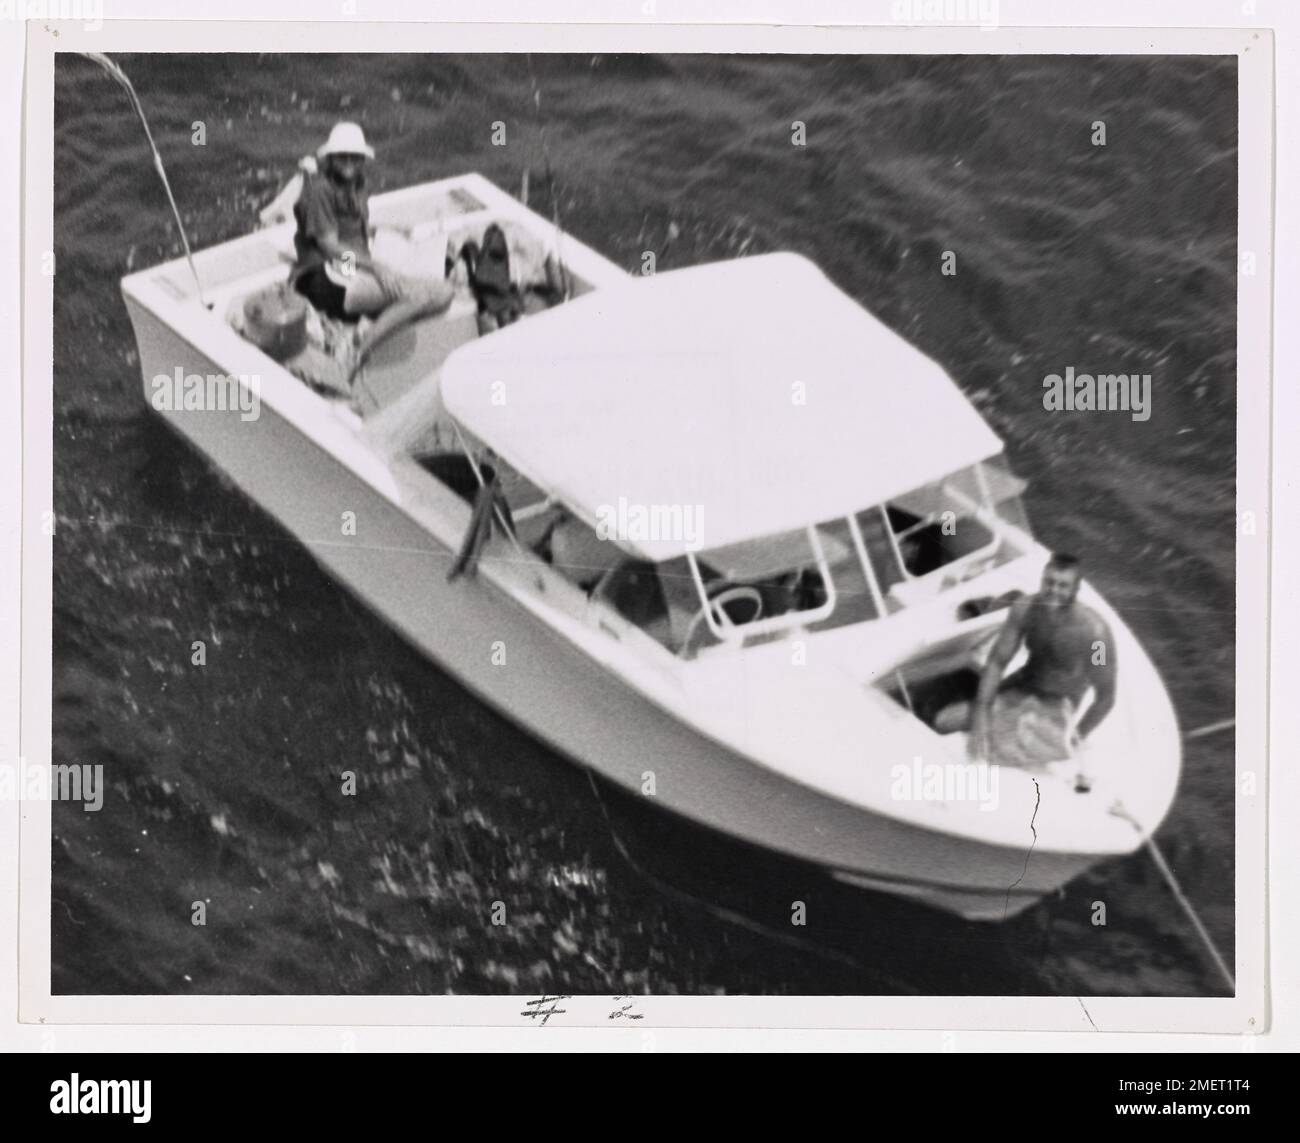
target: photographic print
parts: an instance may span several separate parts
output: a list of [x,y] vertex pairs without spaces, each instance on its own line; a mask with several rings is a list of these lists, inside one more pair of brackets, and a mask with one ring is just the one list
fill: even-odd
[[595,1021],[644,1021],[659,997],[1067,998],[1086,1026],[1089,998],[1232,998],[1256,929],[1239,930],[1239,815],[1264,782],[1263,752],[1239,760],[1242,661],[1262,681],[1262,626],[1238,614],[1244,558],[1255,590],[1266,504],[1240,493],[1266,470],[1268,430],[1243,439],[1239,419],[1267,403],[1267,373],[1242,381],[1238,292],[1268,252],[1242,243],[1239,50],[1122,51],[484,50],[305,50],[278,36],[273,49],[52,51],[49,757],[27,748],[28,782],[48,773],[50,997],[509,997],[520,1022],[546,1023],[591,996]]

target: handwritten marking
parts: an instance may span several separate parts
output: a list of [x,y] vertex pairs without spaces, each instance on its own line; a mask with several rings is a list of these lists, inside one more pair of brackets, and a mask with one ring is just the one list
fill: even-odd
[[[525,1010],[519,1014],[535,1020],[540,1019],[540,1025],[545,1026],[551,1017],[557,1015],[564,1014],[568,1011],[557,1006],[559,1002],[571,998],[568,996],[559,995],[555,996],[543,996],[537,999],[526,1002]],[[551,1007],[542,1007],[548,1003]]]
[[[617,1019],[624,1018],[632,1020],[639,1020],[644,1018],[644,1013],[629,1011],[635,1007],[635,999],[631,1002],[611,1012],[608,1018],[612,1020]],[[618,996],[612,997],[616,1002],[623,998]]]

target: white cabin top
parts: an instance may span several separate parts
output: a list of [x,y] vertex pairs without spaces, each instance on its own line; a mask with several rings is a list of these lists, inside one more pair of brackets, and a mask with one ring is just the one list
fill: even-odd
[[942,368],[858,305],[803,256],[778,252],[667,272],[606,287],[457,349],[444,365],[441,388],[448,413],[524,476],[594,525],[616,514],[693,512],[690,533],[643,529],[621,545],[652,562],[782,533],[860,511],[998,453],[1002,444]]

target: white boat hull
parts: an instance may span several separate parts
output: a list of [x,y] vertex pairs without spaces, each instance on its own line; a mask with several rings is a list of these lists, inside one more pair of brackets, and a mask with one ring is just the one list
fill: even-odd
[[[245,422],[237,412],[161,412],[162,417],[306,546],[320,564],[423,653],[489,703],[556,750],[631,791],[641,791],[647,771],[654,774],[655,804],[733,836],[826,868],[845,880],[935,906],[972,919],[999,919],[1015,914],[1075,876],[1097,859],[1086,855],[1031,853],[1035,837],[1026,819],[1023,847],[997,847],[926,830],[851,806],[764,769],[686,725],[630,687],[483,577],[446,579],[454,551],[332,453],[263,401],[258,419]],[[223,370],[135,304],[130,305],[146,379],[182,366],[186,373],[219,373]],[[360,464],[367,460],[356,441],[339,434]],[[354,513],[356,535],[344,535],[345,512]],[[493,665],[496,645],[505,649],[505,665]]]
[[[322,566],[425,655],[548,746],[636,795],[654,786],[646,800],[722,833],[819,867],[841,880],[982,921],[1009,918],[1127,845],[1113,840],[1075,849],[1038,845],[1044,822],[1063,815],[1064,805],[1033,805],[995,842],[889,815],[794,779],[708,734],[611,668],[598,651],[547,621],[488,569],[448,582],[447,573],[465,531],[470,509],[445,488],[437,519],[413,511],[401,488],[401,474],[376,452],[352,415],[312,393],[186,297],[183,263],[128,277],[123,290],[138,342],[146,402],[153,396],[155,376],[222,374],[269,368],[255,420],[234,411],[156,411],[304,545]],[[202,273],[227,284],[283,275],[266,240],[249,238],[195,256]],[[568,237],[565,260],[595,286],[622,272]],[[500,210],[511,209],[502,193],[472,176],[465,184],[479,197],[501,196]]]

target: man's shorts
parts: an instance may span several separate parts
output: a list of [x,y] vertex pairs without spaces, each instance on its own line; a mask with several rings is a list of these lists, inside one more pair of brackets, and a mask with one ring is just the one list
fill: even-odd
[[305,271],[297,277],[295,284],[296,291],[306,298],[317,311],[335,320],[348,320],[345,308],[346,289],[330,279],[322,264]]
[[1026,767],[1039,766],[1062,760],[1071,756],[1069,737],[1072,726],[1073,706],[1067,698],[1046,698],[1015,688],[1008,688],[998,692],[994,700],[989,722],[989,747],[990,761],[1005,765]]
[[[323,265],[306,271],[299,276],[295,284],[297,291],[309,300],[317,311],[334,320],[353,321],[362,314],[374,316],[383,309],[398,302],[426,303],[444,307],[450,304],[454,292],[451,282],[431,277],[425,278],[394,271],[377,265],[374,273],[358,269],[348,274],[333,266]],[[353,304],[349,308],[348,301],[351,293]]]

